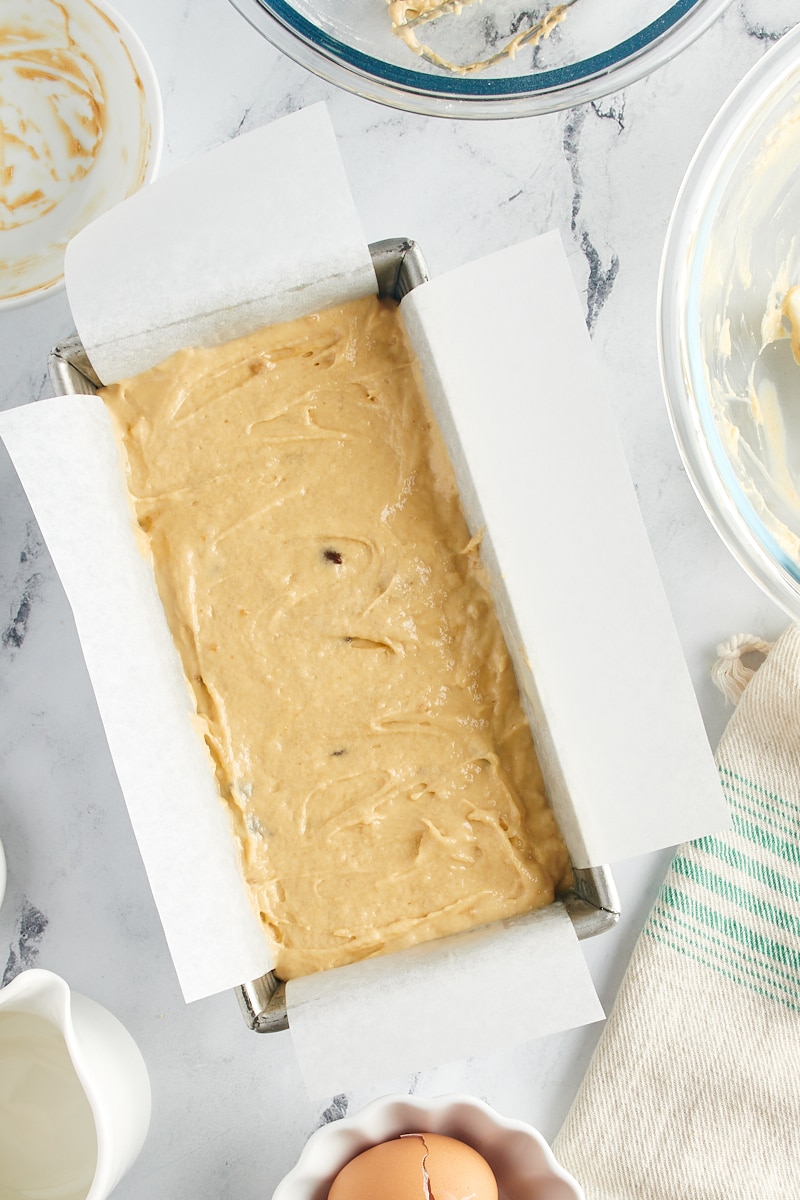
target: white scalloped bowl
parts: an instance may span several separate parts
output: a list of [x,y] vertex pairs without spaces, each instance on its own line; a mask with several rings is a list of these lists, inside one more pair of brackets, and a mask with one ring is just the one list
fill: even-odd
[[500,1200],[585,1200],[585,1195],[575,1180],[559,1166],[543,1136],[526,1123],[503,1117],[483,1102],[466,1095],[455,1094],[432,1098],[395,1095],[375,1100],[359,1112],[321,1127],[309,1139],[296,1165],[282,1181],[273,1194],[272,1200],[325,1200],[334,1177],[348,1161],[370,1147],[409,1132],[440,1133],[460,1139],[481,1153],[493,1170],[498,1182]]

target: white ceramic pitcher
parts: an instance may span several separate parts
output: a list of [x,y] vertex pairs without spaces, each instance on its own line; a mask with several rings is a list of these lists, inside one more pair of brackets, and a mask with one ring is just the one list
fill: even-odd
[[8,1200],[105,1200],[139,1153],[149,1126],[151,1107],[150,1083],[142,1055],[128,1032],[112,1014],[91,999],[71,991],[65,980],[47,970],[31,969],[22,972],[0,991],[0,1198]]

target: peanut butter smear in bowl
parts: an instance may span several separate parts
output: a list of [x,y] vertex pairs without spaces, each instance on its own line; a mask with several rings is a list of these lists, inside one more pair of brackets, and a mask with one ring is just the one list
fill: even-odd
[[181,351],[157,368],[102,390],[127,456],[128,483],[137,522],[150,550],[165,612],[195,697],[198,719],[241,846],[243,871],[283,979],[305,975],[547,905],[572,882],[569,859],[545,796],[541,773],[480,558],[479,537],[470,538],[447,453],[419,385],[417,369],[396,305],[371,296],[210,349]]
[[8,0],[0,5],[0,311],[26,303],[63,286],[64,255],[68,241],[95,218],[136,191],[155,176],[160,159],[164,123],[158,84],[150,59],[136,34],[105,0]]

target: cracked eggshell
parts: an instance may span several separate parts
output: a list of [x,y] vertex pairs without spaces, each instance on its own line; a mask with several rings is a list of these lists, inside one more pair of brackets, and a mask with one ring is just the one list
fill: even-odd
[[349,1161],[334,1179],[327,1200],[373,1200],[377,1195],[383,1200],[449,1200],[497,1200],[498,1192],[494,1174],[485,1159],[470,1146],[452,1137],[429,1133],[407,1133],[397,1138],[374,1146]]

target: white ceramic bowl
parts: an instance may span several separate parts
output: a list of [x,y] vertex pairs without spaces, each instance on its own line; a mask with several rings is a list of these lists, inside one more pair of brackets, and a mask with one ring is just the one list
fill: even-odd
[[0,60],[0,127],[4,131],[4,174],[0,191],[0,310],[26,303],[62,287],[64,250],[69,239],[89,222],[149,181],[158,169],[163,141],[163,113],[155,71],[138,37],[105,0],[14,0],[13,15],[3,22],[12,28]]
[[[564,17],[537,45],[519,45],[516,51],[479,70],[462,70],[468,64],[494,58],[518,33],[529,38],[557,0],[529,5],[516,0],[439,0],[438,18],[398,30],[417,39],[416,50],[394,32],[386,0],[231,0],[235,7],[278,49],[327,80],[357,94],[396,107],[423,114],[475,118],[504,118],[548,112],[586,102],[621,89],[673,57],[709,26],[731,0],[568,0]],[[460,69],[445,69],[419,52],[421,46]],[[390,10],[411,22],[400,1]],[[407,9],[431,8],[431,2],[416,0]]]
[[690,166],[675,205],[665,245],[659,291],[659,337],[662,377],[674,433],[691,481],[710,518],[730,550],[758,584],[796,620],[800,617],[800,366],[792,351],[789,322],[780,311],[791,288],[800,282],[800,24],[773,46],[738,86],[712,123]]
[[584,1194],[576,1182],[557,1163],[544,1138],[528,1124],[503,1117],[483,1102],[465,1095],[450,1095],[433,1098],[410,1096],[388,1096],[374,1101],[358,1113],[325,1125],[311,1136],[294,1168],[277,1187],[271,1200],[325,1200],[334,1177],[347,1162],[369,1147],[409,1132],[431,1132],[455,1137],[474,1147],[489,1163],[498,1181],[500,1200],[585,1200]]
[[0,840],[0,906],[2,904],[5,894],[7,879],[7,868],[4,850],[2,842]]

